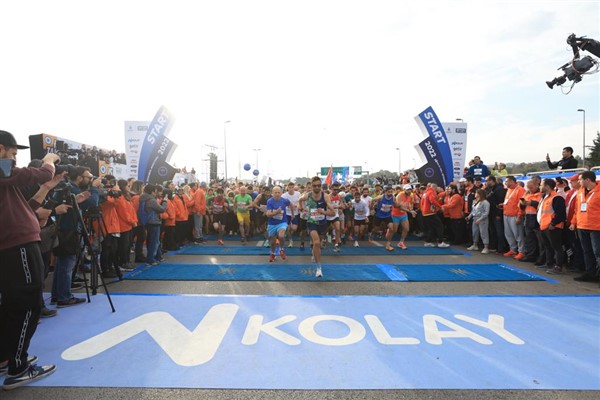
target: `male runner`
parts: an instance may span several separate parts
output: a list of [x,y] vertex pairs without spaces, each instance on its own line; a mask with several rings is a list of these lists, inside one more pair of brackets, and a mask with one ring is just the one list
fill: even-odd
[[294,211],[293,213],[290,207],[286,208],[286,212],[288,227],[289,248],[293,247],[293,236],[296,231],[298,227],[299,222],[298,203],[301,193],[295,190],[295,185],[293,182],[289,182],[287,186],[287,190],[285,194],[284,192],[281,197],[290,201],[290,203],[293,205]]
[[228,212],[228,204],[224,196],[224,191],[221,187],[216,190],[216,196],[209,199],[208,205],[210,210],[213,217],[213,227],[219,236],[217,241],[218,245],[224,245],[223,236],[224,237],[226,216]]
[[332,185],[332,193],[330,196],[331,203],[334,209],[335,213],[331,216],[327,216],[326,219],[330,226],[333,228],[335,240],[334,248],[333,252],[339,252],[340,250],[339,245],[341,237],[341,228],[340,215],[345,207],[345,203],[343,199],[339,194],[341,184],[337,182]]
[[335,214],[329,195],[325,194],[322,190],[321,178],[315,176],[311,180],[311,192],[307,191],[299,200],[299,208],[308,212],[307,221],[307,227],[309,231],[312,242],[312,248],[313,256],[317,265],[315,277],[322,277],[321,260],[320,236],[326,232],[327,228],[327,222],[325,218],[327,215],[331,216]]
[[282,198],[282,190],[280,186],[275,186],[272,190],[272,197],[267,200],[267,209],[265,214],[268,219],[267,229],[269,237],[271,252],[269,259],[269,263],[275,261],[275,253],[276,241],[279,240],[280,256],[282,260],[286,260],[286,255],[284,251],[285,241],[285,233],[288,227],[286,211],[286,208],[290,208],[293,214],[295,208],[289,199]]
[[403,188],[404,190],[396,195],[393,209],[392,210],[393,231],[396,232],[401,225],[400,242],[396,245],[405,251],[408,247],[404,244],[410,228],[408,217],[409,212],[413,219],[417,214],[414,208],[415,201],[412,192],[412,186],[409,184],[405,184]]
[[354,235],[355,239],[354,243],[354,247],[359,247],[358,238],[363,236],[365,230],[368,226],[369,216],[369,211],[370,209],[369,204],[366,198],[362,196],[360,192],[356,191],[354,194],[354,199],[350,202],[350,206],[354,211],[354,219],[353,223],[354,229]]
[[240,230],[241,242],[244,243],[247,241],[247,235],[249,234],[250,220],[250,205],[253,203],[252,198],[247,192],[247,187],[242,185],[240,188],[240,193],[234,197],[234,208],[236,212]]
[[385,249],[388,251],[394,251],[394,248],[391,243],[395,231],[393,230],[394,226],[392,219],[392,208],[394,204],[393,188],[390,186],[386,186],[382,194],[372,199],[375,204],[376,209],[373,226],[373,230],[380,229],[385,226],[387,229],[385,235],[387,242]]

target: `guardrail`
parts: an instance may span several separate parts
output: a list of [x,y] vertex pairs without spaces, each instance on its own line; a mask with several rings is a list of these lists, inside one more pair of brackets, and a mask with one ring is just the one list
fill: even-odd
[[[560,170],[556,169],[544,171],[531,172],[526,174],[527,178],[528,177],[536,175],[541,175],[554,174],[559,175],[573,173],[578,172],[582,172],[588,170],[585,168],[577,168],[573,169],[568,169]],[[600,167],[593,167],[599,169],[600,169]]]

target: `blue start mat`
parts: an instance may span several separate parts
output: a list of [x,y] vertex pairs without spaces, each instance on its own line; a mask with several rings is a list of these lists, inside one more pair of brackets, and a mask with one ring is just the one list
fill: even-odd
[[[225,234],[222,240],[229,242],[240,242],[241,238],[239,234],[229,235]],[[264,235],[255,235],[247,239],[251,243],[253,242],[264,241],[265,239]],[[213,241],[216,242],[219,237],[215,234],[209,234],[203,236],[204,240],[209,242]],[[405,241],[418,241],[424,239],[413,235],[408,235]],[[398,242],[400,238],[400,234],[395,234],[392,241]],[[296,234],[293,238],[294,242],[299,243],[299,238]],[[378,238],[379,241],[386,240],[383,238]]]
[[[465,252],[460,251],[453,248],[423,247],[425,246],[409,246],[407,250],[402,250],[396,247],[394,251],[388,251],[383,247],[369,246],[363,247],[341,246],[341,253],[334,253],[332,245],[322,249],[322,255],[343,255],[347,256],[368,255],[445,255],[465,255]],[[256,256],[268,256],[270,253],[270,249],[265,247],[253,245],[251,243],[246,246],[233,246],[229,245],[221,246],[199,245],[190,245],[174,253],[174,254],[193,255],[243,256],[253,255]],[[293,248],[285,248],[285,252],[289,256],[311,255],[311,251],[310,246],[301,251],[297,246]]]
[[278,260],[276,263],[264,264],[190,264],[162,263],[157,265],[141,267],[124,276],[128,280],[175,280],[240,281],[390,281],[520,281],[545,280],[544,277],[521,270],[502,264],[413,264],[407,265],[371,264],[322,264],[323,278],[315,278],[315,264],[289,264]]
[[237,389],[520,389],[551,390],[600,390],[600,342],[598,338],[600,297],[596,296],[426,296],[331,296],[323,297],[280,296],[112,295],[117,312],[112,313],[103,295],[94,296],[91,303],[60,310],[57,318],[44,319],[33,338],[29,352],[38,356],[41,364],[57,364],[57,373],[31,384],[38,386],[73,387],[192,388]]

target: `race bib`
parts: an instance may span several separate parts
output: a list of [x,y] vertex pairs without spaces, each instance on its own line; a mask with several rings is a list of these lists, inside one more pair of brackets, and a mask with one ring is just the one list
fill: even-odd
[[587,203],[582,203],[580,209],[581,212],[587,212]]
[[313,208],[315,209],[310,209],[310,211],[309,211],[311,219],[318,221],[323,220],[325,217],[325,215],[321,214],[318,213],[318,208]]
[[389,204],[385,204],[381,206],[381,211],[384,212],[389,212],[391,210],[392,206]]
[[277,214],[272,217],[273,218],[277,220],[281,220],[283,219],[283,215],[285,214]]

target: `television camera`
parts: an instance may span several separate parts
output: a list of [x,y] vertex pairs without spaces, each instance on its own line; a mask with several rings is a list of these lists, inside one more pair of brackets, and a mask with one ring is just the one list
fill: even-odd
[[[552,90],[556,85],[561,86],[568,80],[573,82],[566,95],[570,92],[575,84],[581,81],[583,76],[595,73],[600,69],[600,63],[595,59],[588,55],[580,59],[580,49],[591,53],[600,58],[600,42],[593,39],[586,38],[586,36],[578,37],[574,34],[570,34],[567,39],[567,43],[571,46],[574,55],[572,60],[566,63],[557,69],[563,71],[563,75],[546,82],[547,86]],[[595,66],[595,69],[590,72],[589,71]]]

